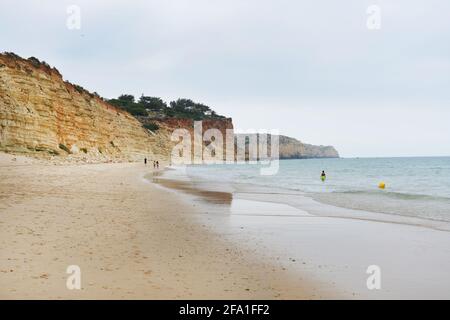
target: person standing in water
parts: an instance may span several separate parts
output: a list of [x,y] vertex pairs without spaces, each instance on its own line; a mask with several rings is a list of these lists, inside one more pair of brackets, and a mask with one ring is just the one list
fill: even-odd
[[324,181],[326,180],[326,176],[325,171],[322,171],[321,176],[321,180]]

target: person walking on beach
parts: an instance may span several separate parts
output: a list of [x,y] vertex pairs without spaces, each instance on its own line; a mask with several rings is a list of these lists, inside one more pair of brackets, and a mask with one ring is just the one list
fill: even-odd
[[326,175],[324,169],[321,174],[321,180],[324,182],[326,178]]
[[147,158],[144,158],[144,163],[146,167],[147,164]]
[[156,166],[158,170],[159,168],[159,161],[156,161]]

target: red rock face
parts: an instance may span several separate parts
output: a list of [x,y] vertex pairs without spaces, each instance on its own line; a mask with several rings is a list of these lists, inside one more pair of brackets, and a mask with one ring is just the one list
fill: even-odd
[[[190,119],[171,118],[167,118],[167,119],[155,121],[159,126],[165,128],[167,136],[167,140],[171,140],[171,133],[178,129],[186,129],[189,133],[191,138],[191,142],[192,148],[191,147],[192,160],[194,157],[194,147],[193,147],[195,138],[199,139],[203,139],[205,132],[211,129],[215,129],[221,132],[222,138],[222,144],[223,160],[226,156],[225,149],[227,142],[227,130],[231,130],[231,134],[233,135],[233,124],[231,118],[217,119],[206,119],[201,121],[201,125],[202,129],[200,138],[197,134],[194,129],[194,120]],[[219,150],[217,142],[203,141],[202,142],[203,149],[211,143],[215,150]],[[177,142],[172,142],[172,148]],[[231,143],[234,143],[234,135],[232,139]]]
[[[64,81],[59,71],[34,59],[26,60],[12,54],[0,54],[0,150],[12,152],[29,153],[38,155],[81,156],[86,158],[107,160],[115,158],[133,160],[140,160],[144,157],[151,159],[168,159],[176,142],[170,140],[173,130],[183,128],[189,130],[193,138],[194,120],[171,118],[155,121],[161,128],[155,132],[151,132],[144,128],[140,122],[128,113],[111,105],[80,87]],[[225,138],[226,129],[233,129],[232,119],[203,120],[203,132],[211,128],[219,129]]]
[[[224,119],[208,119],[202,120],[202,133],[209,129],[218,129],[225,137],[226,130],[229,129],[233,130],[233,124],[231,118]],[[170,118],[165,119],[156,121],[160,124],[168,128],[173,130],[181,128],[186,129],[192,134],[194,133],[194,120],[190,119]]]

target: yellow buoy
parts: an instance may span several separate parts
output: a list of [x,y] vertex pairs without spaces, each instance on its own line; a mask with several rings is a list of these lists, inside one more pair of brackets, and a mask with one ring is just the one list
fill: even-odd
[[380,189],[385,189],[386,185],[384,182],[380,182],[378,186]]

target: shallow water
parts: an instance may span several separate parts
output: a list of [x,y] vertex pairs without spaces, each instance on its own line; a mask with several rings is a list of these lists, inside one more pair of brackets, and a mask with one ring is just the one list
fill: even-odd
[[[202,225],[206,225],[223,239],[254,252],[260,261],[270,261],[274,269],[280,269],[299,281],[308,280],[312,298],[335,298],[406,299],[447,299],[449,295],[449,236],[447,223],[401,216],[346,209],[319,203],[310,198],[308,193],[284,187],[253,184],[248,181],[238,182],[229,171],[246,170],[235,166],[216,168],[210,166],[165,171],[162,176],[152,177],[153,181],[164,187],[181,191],[189,203],[198,206],[200,213],[191,217]],[[369,290],[367,286],[367,267],[376,264],[382,271],[382,290]],[[313,194],[330,195],[334,192],[324,191]],[[408,202],[412,197],[406,196]]]
[[[258,186],[271,187],[288,196],[292,192],[304,192],[320,202],[342,207],[397,215],[401,215],[450,222],[450,157],[424,157],[422,158],[374,158],[281,160],[278,173],[271,176],[264,176],[260,174],[260,165],[241,164],[225,165],[199,165],[187,167],[182,173],[197,181],[217,182],[221,184],[234,185],[244,184]],[[328,174],[325,182],[321,181],[320,174],[323,169]],[[382,181],[386,183],[386,189],[380,190],[377,185]],[[176,176],[180,171],[173,171],[169,175]]]

